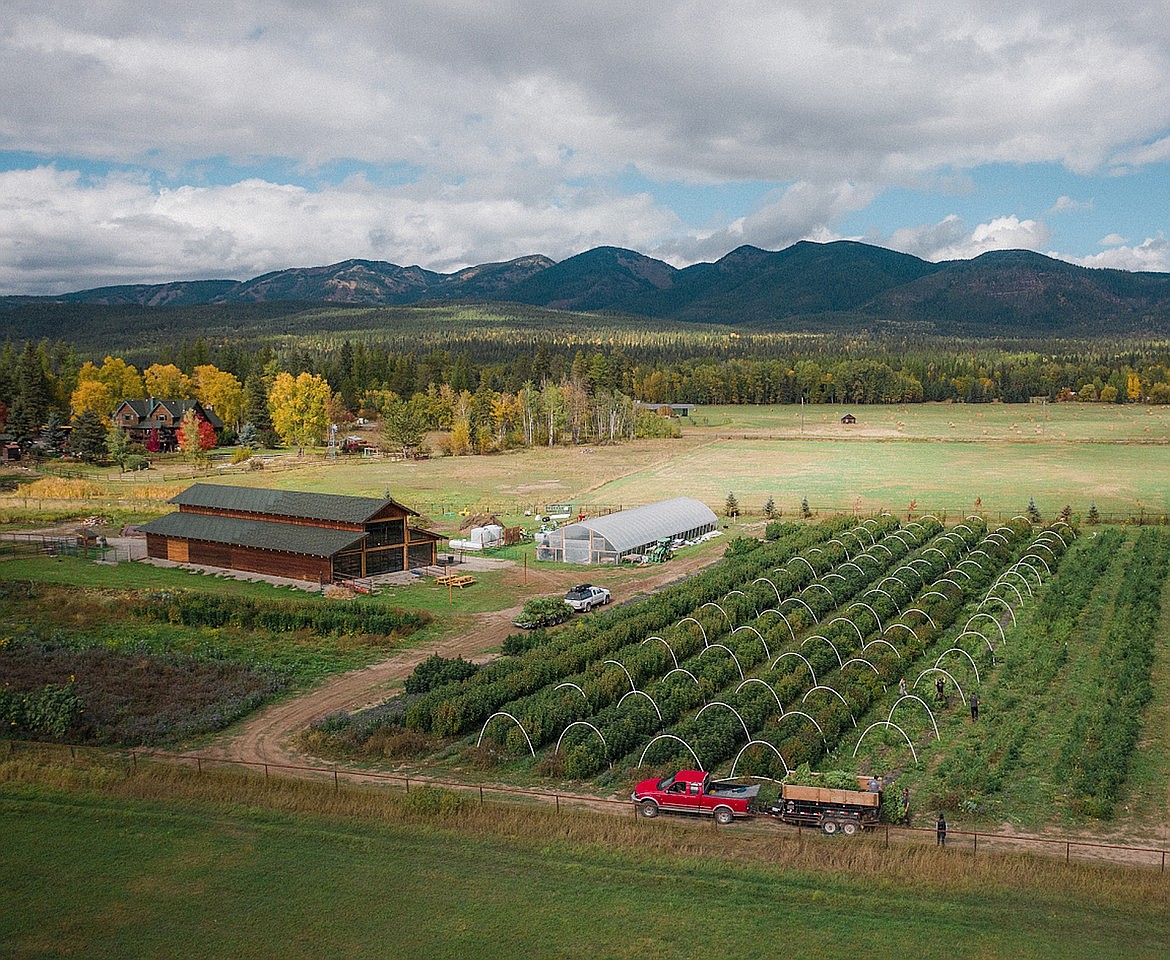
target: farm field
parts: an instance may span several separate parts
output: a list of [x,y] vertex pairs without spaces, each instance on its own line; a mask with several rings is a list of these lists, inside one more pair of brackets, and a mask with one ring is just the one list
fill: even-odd
[[[1170,487],[1161,479],[1170,472],[1170,407],[1067,403],[1044,405],[1014,404],[804,407],[805,431],[801,434],[799,406],[699,407],[677,440],[641,440],[610,446],[539,448],[488,456],[442,458],[408,463],[377,460],[309,458],[294,467],[282,456],[283,469],[225,475],[223,482],[371,496],[386,492],[423,513],[435,526],[448,531],[458,526],[458,510],[482,506],[515,518],[552,502],[627,508],[677,494],[695,496],[720,511],[728,492],[735,492],[745,513],[758,513],[768,496],[790,517],[806,496],[813,510],[870,513],[884,508],[901,514],[914,499],[921,511],[945,510],[952,516],[973,512],[976,497],[987,513],[1009,517],[1023,510],[1030,496],[1049,518],[1067,504],[1082,516],[1094,502],[1102,515],[1115,518],[1170,515]],[[24,526],[38,514],[109,512],[152,515],[165,510],[169,470],[190,470],[177,462],[147,483],[110,474],[102,495],[80,500],[29,499],[16,493],[0,496],[0,516]],[[845,411],[859,417],[856,426],[839,424]]]
[[[697,408],[690,424],[695,432],[724,434],[745,432],[787,437],[810,436],[833,439],[904,439],[974,441],[1004,441],[1123,442],[1170,443],[1170,407],[1129,404],[1065,403],[1044,404],[966,404],[932,403],[884,405],[827,404],[706,406]],[[843,425],[840,421],[845,414],[855,415],[857,423]]]
[[11,957],[75,955],[127,958],[173,954],[235,957],[591,957],[692,956],[698,944],[717,944],[728,956],[774,958],[778,942],[799,944],[802,958],[837,957],[861,944],[874,953],[927,957],[1162,957],[1165,945],[1166,886],[1155,872],[1004,857],[976,859],[930,848],[882,850],[878,844],[759,837],[584,815],[473,806],[464,799],[427,790],[397,796],[311,784],[226,777],[193,779],[179,771],[124,773],[46,768],[0,760],[0,815],[8,826],[0,874],[10,908],[0,915],[0,934]]
[[863,515],[883,510],[905,515],[912,500],[917,512],[943,512],[953,519],[974,512],[1005,519],[1021,512],[1032,497],[1044,516],[1053,517],[1067,504],[1082,517],[1095,502],[1099,512],[1118,519],[1143,513],[1147,517],[1170,516],[1170,486],[1162,479],[1170,473],[1170,446],[1002,442],[996,443],[824,440],[774,440],[749,437],[714,440],[604,484],[590,494],[600,502],[638,502],[658,496],[692,495],[719,510],[729,492],[734,492],[743,510],[758,513],[770,495],[784,516],[797,516],[803,497],[817,514],[855,511]]
[[[1167,839],[1167,765],[1146,763],[1137,783],[1128,778],[1138,752],[1164,758],[1169,732],[1158,721],[1170,699],[1164,679],[1166,646],[1160,630],[1170,608],[1170,532],[1161,527],[1092,529],[1078,536],[1069,524],[989,523],[972,518],[946,529],[933,518],[907,522],[881,517],[782,527],[776,542],[734,549],[726,562],[631,608],[609,611],[552,634],[543,643],[489,665],[470,678],[438,683],[418,698],[317,721],[305,742],[328,755],[405,763],[409,768],[619,794],[632,782],[685,767],[778,780],[800,765],[882,774],[896,789],[910,788],[918,811],[940,809],[967,825],[1078,826],[1100,823],[1155,844]],[[978,724],[966,715],[972,693],[983,703]]]

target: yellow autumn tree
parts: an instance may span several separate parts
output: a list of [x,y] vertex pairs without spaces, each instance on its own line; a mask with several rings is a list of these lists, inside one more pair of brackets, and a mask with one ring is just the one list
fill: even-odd
[[1140,401],[1142,394],[1142,385],[1140,376],[1136,372],[1130,371],[1126,374],[1127,380],[1126,393],[1129,400],[1133,402]]
[[329,384],[322,378],[303,372],[295,378],[287,372],[281,372],[276,376],[269,397],[269,403],[272,425],[285,443],[291,446],[297,446],[302,454],[304,446],[319,444],[323,442],[328,423],[326,406],[332,394]]
[[154,363],[143,372],[146,396],[164,399],[185,399],[191,395],[192,386],[191,379],[176,365]]
[[[71,394],[71,406],[74,417],[87,412],[94,412],[104,419],[108,419],[113,412],[114,402],[108,386],[100,380],[94,379],[80,379],[77,387]],[[92,363],[86,365],[93,367]]]
[[[108,386],[114,404],[126,399],[138,399],[144,397],[145,389],[142,377],[136,367],[127,363],[120,357],[106,356],[101,367],[96,370],[95,378]],[[79,373],[79,383],[83,376],[87,364]]]
[[193,391],[204,407],[213,409],[225,424],[237,424],[242,417],[245,403],[245,394],[243,386],[235,375],[227,371],[222,371],[211,364],[195,366],[193,373]]

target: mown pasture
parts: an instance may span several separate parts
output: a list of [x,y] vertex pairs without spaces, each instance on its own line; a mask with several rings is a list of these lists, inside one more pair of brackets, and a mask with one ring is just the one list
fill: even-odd
[[1157,871],[1009,856],[973,857],[952,849],[798,837],[784,830],[768,835],[548,810],[475,805],[469,798],[426,789],[405,794],[233,774],[139,766],[137,773],[112,765],[40,765],[19,756],[0,759],[0,813],[8,827],[0,874],[10,909],[0,914],[0,936],[13,956],[77,955],[128,958],[173,954],[236,957],[598,957],[688,957],[705,944],[737,957],[773,957],[779,948],[808,958],[839,957],[856,949],[918,957],[1162,957],[1168,889]]
[[[803,407],[701,407],[684,423],[682,438],[582,447],[538,448],[486,456],[451,457],[406,463],[343,457],[334,463],[317,456],[286,470],[291,458],[281,457],[282,469],[225,475],[224,482],[373,496],[389,493],[447,529],[458,525],[457,511],[482,506],[523,519],[523,511],[558,502],[613,507],[637,505],[676,495],[693,495],[720,511],[729,491],[735,493],[744,512],[758,514],[769,495],[786,516],[794,515],[805,497],[814,511],[904,512],[916,500],[920,512],[946,510],[950,516],[982,511],[1005,518],[1022,511],[1031,497],[1049,519],[1067,504],[1082,517],[1093,503],[1103,515],[1117,518],[1170,516],[1170,490],[1163,478],[1170,473],[1170,408],[1133,405],[1063,403],[1059,404],[922,404],[903,406]],[[10,525],[28,525],[40,515],[105,513],[154,515],[164,508],[169,470],[191,479],[190,467],[177,462],[162,465],[149,483],[112,474],[99,477],[106,487],[93,497],[62,500],[29,497],[19,491],[0,496],[0,517]],[[857,425],[841,425],[839,417],[848,411],[858,417]],[[214,481],[214,471],[198,479]]]

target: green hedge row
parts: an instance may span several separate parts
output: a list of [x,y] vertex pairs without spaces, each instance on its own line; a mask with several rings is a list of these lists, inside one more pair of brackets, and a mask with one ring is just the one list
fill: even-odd
[[135,606],[134,613],[147,619],[203,627],[235,626],[245,629],[262,629],[277,633],[309,630],[320,635],[363,634],[380,634],[390,636],[405,636],[422,628],[430,619],[428,614],[388,607],[375,602],[357,599],[342,601],[318,600],[262,600],[194,591],[153,593]]

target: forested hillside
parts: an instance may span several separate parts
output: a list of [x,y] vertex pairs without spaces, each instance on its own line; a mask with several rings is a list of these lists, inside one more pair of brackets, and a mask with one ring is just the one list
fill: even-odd
[[[556,263],[540,255],[472,267],[449,274],[379,261],[351,260],[332,265],[281,270],[245,281],[208,280],[99,288],[54,298],[6,298],[5,335],[12,337],[38,336],[31,328],[44,321],[46,302],[115,307],[298,302],[393,306],[440,302],[512,303],[559,310],[600,312],[706,324],[745,325],[784,333],[897,329],[942,335],[1031,337],[1044,336],[1141,336],[1170,334],[1170,275],[1087,269],[1027,251],[997,251],[972,260],[937,263],[851,240],[820,244],[803,241],[775,253],[744,245],[713,263],[700,263],[681,269],[631,250],[602,246]],[[65,312],[55,314],[62,319],[95,317],[93,311]]]

